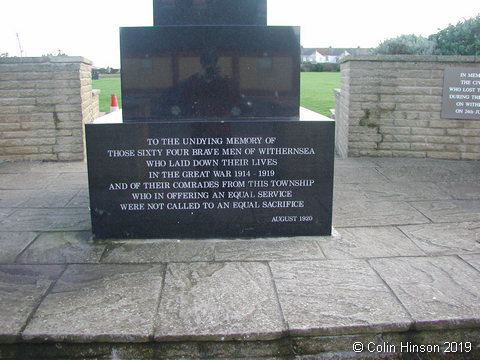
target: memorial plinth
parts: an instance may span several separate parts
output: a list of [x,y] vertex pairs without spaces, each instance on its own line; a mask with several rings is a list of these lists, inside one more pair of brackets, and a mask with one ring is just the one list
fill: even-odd
[[274,121],[270,122],[244,121],[240,122],[196,122],[109,124],[93,124],[87,126],[89,179],[93,233],[98,238],[118,237],[123,238],[203,238],[329,235],[331,230],[333,174],[334,121]]

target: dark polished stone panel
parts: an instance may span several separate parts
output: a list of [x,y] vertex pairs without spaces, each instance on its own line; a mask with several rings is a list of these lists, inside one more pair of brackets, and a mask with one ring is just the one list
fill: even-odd
[[223,25],[267,25],[267,0],[153,0],[154,14],[154,25]]
[[110,124],[86,124],[89,183],[93,235],[98,238],[198,238],[331,235],[334,144],[334,121],[232,121],[228,122],[193,122]]
[[131,122],[217,119],[221,120],[242,119],[298,119],[300,78],[299,65],[300,57],[299,28],[284,26],[273,27],[257,26],[164,26],[160,27],[121,28],[122,91],[123,113],[124,122]]

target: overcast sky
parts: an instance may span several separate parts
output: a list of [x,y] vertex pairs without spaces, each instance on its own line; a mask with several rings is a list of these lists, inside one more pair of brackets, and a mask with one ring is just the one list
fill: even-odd
[[[39,56],[50,53],[55,54],[60,51],[72,56],[83,56],[93,61],[96,66],[103,67],[110,66],[119,68],[120,60],[118,27],[123,26],[153,26],[152,0],[0,0],[0,53],[7,53],[11,56],[20,56],[20,46],[24,56]],[[427,36],[452,24],[474,17],[480,13],[480,0],[458,0],[452,1],[430,0],[348,0],[338,1],[310,0],[268,0],[268,25],[300,25],[302,29],[301,42],[304,47],[375,47],[383,40],[405,34],[413,34]]]

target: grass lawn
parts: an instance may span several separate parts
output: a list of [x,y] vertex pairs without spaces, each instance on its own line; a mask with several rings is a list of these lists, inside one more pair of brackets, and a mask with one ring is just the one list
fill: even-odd
[[333,89],[340,87],[340,72],[305,72],[301,74],[301,89],[300,100],[301,106],[310,109],[326,116],[330,116],[330,109],[335,108],[335,98]]
[[99,80],[92,80],[92,88],[101,90],[99,100],[100,112],[110,112],[111,97],[112,93],[116,95],[119,103],[119,107],[121,107],[121,89],[120,74],[112,75],[106,75],[100,74]]
[[[312,73],[301,73],[301,106],[305,107],[322,114],[328,116],[330,115],[330,109],[334,108],[334,96],[333,89],[340,86],[340,72],[322,72]],[[116,94],[119,101],[119,105],[121,108],[121,92],[120,75],[100,75],[100,80],[93,80],[93,88],[101,90],[100,97],[100,112],[108,112],[110,108],[110,100],[111,94]]]

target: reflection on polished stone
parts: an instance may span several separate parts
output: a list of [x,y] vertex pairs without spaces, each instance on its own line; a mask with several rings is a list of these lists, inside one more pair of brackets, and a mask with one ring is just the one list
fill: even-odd
[[175,26],[177,27],[121,28],[122,76],[123,116],[125,122],[187,120],[269,119],[298,119],[299,97],[299,32],[297,27],[232,26]]

